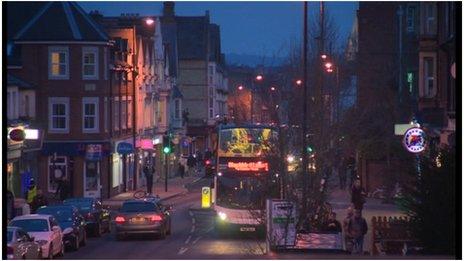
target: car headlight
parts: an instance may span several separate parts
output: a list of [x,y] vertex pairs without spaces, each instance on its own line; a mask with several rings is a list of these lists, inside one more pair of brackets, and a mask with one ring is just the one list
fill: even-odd
[[226,221],[225,220],[227,219],[227,215],[223,212],[219,212],[218,215],[220,220]]
[[46,240],[37,240],[36,242],[41,246],[43,246],[49,242]]
[[66,228],[65,228],[63,232],[63,234],[68,234],[73,232],[73,229],[70,227]]

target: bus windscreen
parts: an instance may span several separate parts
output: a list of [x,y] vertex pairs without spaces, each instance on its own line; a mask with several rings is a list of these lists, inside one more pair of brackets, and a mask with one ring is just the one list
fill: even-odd
[[218,157],[260,157],[271,151],[271,145],[277,143],[277,132],[266,128],[234,128],[230,129],[220,130],[220,142],[218,150]]

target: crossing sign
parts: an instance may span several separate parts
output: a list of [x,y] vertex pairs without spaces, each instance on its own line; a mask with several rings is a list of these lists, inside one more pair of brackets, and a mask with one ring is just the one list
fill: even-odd
[[211,206],[211,188],[209,187],[203,187],[202,190],[202,205],[201,203],[202,208],[210,208]]

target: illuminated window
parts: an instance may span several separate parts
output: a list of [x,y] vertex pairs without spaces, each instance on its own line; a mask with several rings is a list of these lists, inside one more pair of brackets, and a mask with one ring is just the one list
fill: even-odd
[[69,79],[69,52],[68,47],[62,47],[50,46],[49,49],[49,79]]

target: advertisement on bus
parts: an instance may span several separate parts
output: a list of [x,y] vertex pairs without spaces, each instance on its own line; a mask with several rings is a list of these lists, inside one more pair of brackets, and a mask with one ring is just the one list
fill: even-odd
[[271,150],[271,145],[277,143],[277,132],[276,132],[269,128],[234,128],[228,129],[220,130],[220,143],[218,147],[218,157],[247,157],[245,158],[261,157]]

